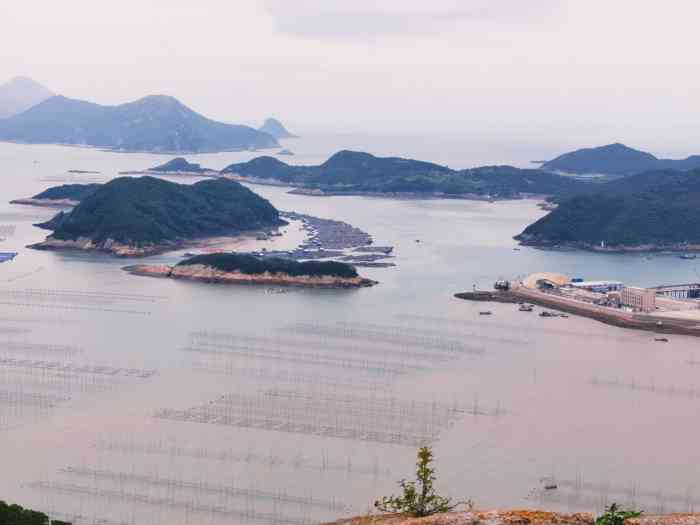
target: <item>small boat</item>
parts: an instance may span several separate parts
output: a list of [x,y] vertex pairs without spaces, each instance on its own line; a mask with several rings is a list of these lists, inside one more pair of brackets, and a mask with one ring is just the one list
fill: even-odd
[[521,304],[519,307],[519,311],[526,312],[532,312],[533,310],[533,306],[528,304]]
[[544,485],[544,490],[554,490],[558,488],[557,484],[551,483]]
[[0,252],[0,263],[1,263],[13,260],[18,254],[17,252]]
[[569,315],[567,314],[562,313],[561,315],[560,313],[560,317],[563,318],[569,318]]
[[480,310],[479,315],[492,315],[492,312],[490,311],[481,311]]
[[663,337],[656,337],[654,340],[657,342],[668,342],[669,340],[667,338]]
[[679,256],[680,259],[687,260],[693,260],[697,258],[697,256],[696,254],[692,254],[684,253]]
[[541,317],[555,317],[558,315],[551,312],[546,311],[542,311],[539,315]]

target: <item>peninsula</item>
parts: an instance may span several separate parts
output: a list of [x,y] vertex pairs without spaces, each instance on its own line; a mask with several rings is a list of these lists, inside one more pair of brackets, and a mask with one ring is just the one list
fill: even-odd
[[561,200],[553,211],[529,226],[515,238],[525,245],[548,247],[569,247],[600,251],[656,251],[660,250],[691,251],[700,250],[700,170],[684,172],[665,170],[648,172],[589,187],[587,192]]
[[302,262],[281,258],[261,258],[250,254],[216,253],[217,254],[198,255],[180,262],[174,266],[160,265],[138,265],[128,266],[123,269],[135,275],[191,280],[210,283],[279,285],[324,288],[353,288],[373,286],[378,282],[359,276],[353,265],[332,261],[306,261]]
[[29,198],[21,198],[10,201],[11,204],[19,204],[50,207],[71,207],[75,206],[82,200],[96,191],[96,190],[103,185],[96,183],[90,184],[68,184],[52,187],[44,191]]
[[202,238],[218,235],[236,235],[246,231],[275,227],[287,223],[280,219],[278,211],[266,200],[234,181],[223,179],[201,181],[191,185],[183,185],[148,176],[136,178],[120,177],[102,185],[85,197],[69,212],[61,212],[49,221],[38,226],[54,231],[45,241],[31,246],[37,249],[68,249],[106,252],[121,256],[142,256],[175,249]]
[[209,119],[193,111],[173,97],[162,95],[153,95],[128,103],[115,106],[105,106],[81,100],[70,99],[62,96],[53,96],[19,114],[0,120],[0,140],[34,144],[58,144],[88,146],[115,151],[125,151],[159,153],[194,153],[232,151],[279,147],[279,143],[273,136],[247,126],[227,124]]
[[[501,280],[496,282],[493,291],[469,291],[455,294],[456,298],[472,301],[508,303],[520,303],[519,310],[531,314],[535,305],[594,319],[613,326],[656,332],[660,334],[678,334],[700,336],[700,283],[665,285],[649,288],[630,286],[618,281],[587,281],[576,279],[557,273],[546,272],[532,274],[523,279],[509,281]],[[562,316],[551,312],[542,311],[539,316],[547,318]],[[659,342],[666,341],[660,337]]]

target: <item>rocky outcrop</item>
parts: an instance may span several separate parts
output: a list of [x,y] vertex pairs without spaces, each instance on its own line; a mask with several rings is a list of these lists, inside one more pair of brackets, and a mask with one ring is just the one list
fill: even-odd
[[266,272],[261,274],[246,274],[239,272],[225,272],[209,266],[196,264],[187,266],[178,265],[173,267],[165,265],[138,265],[128,266],[123,269],[134,275],[154,277],[162,277],[197,281],[209,283],[232,284],[258,284],[280,286],[289,286],[319,288],[356,288],[374,286],[378,282],[361,277],[316,276],[292,276],[287,274]]
[[10,201],[10,204],[33,205],[31,206],[50,207],[65,208],[77,206],[80,201],[69,199],[51,199],[29,198],[23,198],[21,199],[17,199]]
[[398,514],[357,517],[325,525],[594,525],[593,515],[588,513],[564,514],[533,510],[513,510],[511,511],[473,511],[444,513],[422,518],[413,518]]
[[117,242],[112,239],[108,239],[103,242],[96,242],[89,238],[81,237],[74,240],[62,240],[48,236],[45,241],[28,246],[33,249],[44,250],[68,250],[89,251],[109,253],[119,257],[142,257],[176,249],[178,245],[171,243],[140,245],[142,246],[124,244]]

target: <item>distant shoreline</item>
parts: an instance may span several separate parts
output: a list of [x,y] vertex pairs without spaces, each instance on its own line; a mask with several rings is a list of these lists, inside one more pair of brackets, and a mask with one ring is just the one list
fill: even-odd
[[109,153],[141,154],[162,155],[195,155],[219,153],[225,153],[254,152],[266,150],[279,149],[280,146],[261,147],[253,149],[246,148],[224,149],[201,150],[197,151],[183,150],[177,151],[156,150],[158,151],[150,150],[112,149],[98,146],[82,144],[43,142],[27,142],[12,140],[0,140],[0,143],[4,143],[31,146],[39,146],[44,145],[89,149]]
[[518,241],[521,246],[526,246],[543,249],[552,249],[577,250],[595,253],[608,253],[612,254],[631,253],[640,253],[638,254],[664,252],[677,253],[700,252],[700,244],[673,244],[663,245],[659,244],[627,245],[615,245],[601,246],[594,244],[580,241],[560,242],[546,241],[526,239],[521,234],[513,238]]

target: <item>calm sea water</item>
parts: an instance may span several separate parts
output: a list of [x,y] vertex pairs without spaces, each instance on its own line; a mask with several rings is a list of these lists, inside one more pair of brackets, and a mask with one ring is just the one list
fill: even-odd
[[[284,188],[252,186],[278,208],[347,221],[373,234],[376,244],[395,246],[395,268],[361,270],[382,284],[370,289],[348,291],[296,290],[279,295],[264,288],[215,286],[129,276],[120,269],[131,261],[94,255],[34,251],[24,246],[42,239],[46,232],[32,226],[56,212],[6,203],[59,183],[110,179],[120,171],[147,168],[169,159],[164,156],[106,153],[89,149],[0,144],[0,165],[3,182],[0,224],[9,233],[0,250],[20,252],[14,261],[0,265],[0,495],[81,523],[307,523],[368,511],[374,498],[396,491],[396,480],[411,474],[417,439],[439,429],[434,445],[440,491],[485,507],[533,506],[566,510],[596,510],[613,501],[631,501],[653,513],[699,508],[700,490],[697,477],[700,394],[700,352],[696,339],[673,336],[668,344],[654,342],[652,334],[612,328],[586,319],[544,319],[507,305],[479,305],[453,299],[453,292],[490,285],[496,279],[547,270],[593,279],[617,279],[636,285],[698,281],[697,263],[670,256],[612,255],[515,249],[512,237],[543,214],[532,201],[490,203],[450,200],[394,200],[352,197],[319,198],[289,195]],[[357,137],[289,141],[297,163],[317,163],[341,147],[434,160],[458,167],[499,160],[489,145],[471,153],[457,141],[435,144]],[[193,161],[217,168],[252,157],[251,153],[190,156]],[[541,479],[554,476],[560,488],[545,493]],[[501,161],[524,164],[528,156],[515,153]],[[179,253],[150,258],[155,261],[177,262]],[[101,171],[92,175],[69,175],[68,169]],[[384,443],[390,433],[400,444]]]

